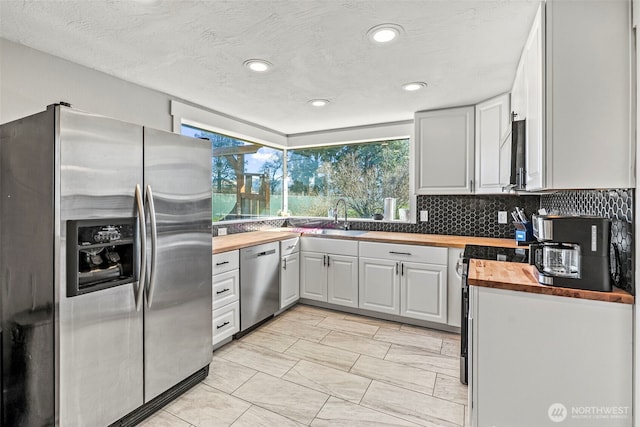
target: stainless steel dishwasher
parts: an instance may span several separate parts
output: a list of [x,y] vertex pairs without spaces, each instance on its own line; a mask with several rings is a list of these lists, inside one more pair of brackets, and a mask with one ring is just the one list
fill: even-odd
[[240,249],[240,332],[244,331],[279,311],[280,297],[279,268],[280,254],[279,241]]

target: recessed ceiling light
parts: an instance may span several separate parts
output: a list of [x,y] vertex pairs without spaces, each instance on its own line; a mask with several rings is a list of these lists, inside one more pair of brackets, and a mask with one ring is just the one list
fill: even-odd
[[269,62],[264,60],[258,59],[251,59],[244,62],[244,66],[249,69],[256,72],[265,72],[269,70],[272,66],[273,65]]
[[422,89],[428,85],[424,82],[412,82],[410,83],[404,84],[402,87],[403,90],[408,91],[416,91]]
[[329,100],[323,99],[314,99],[307,102],[314,107],[322,107],[326,106],[329,102]]
[[370,40],[375,43],[384,44],[388,43],[396,39],[403,31],[403,29],[400,25],[388,23],[389,24],[382,24],[369,29],[367,33]]

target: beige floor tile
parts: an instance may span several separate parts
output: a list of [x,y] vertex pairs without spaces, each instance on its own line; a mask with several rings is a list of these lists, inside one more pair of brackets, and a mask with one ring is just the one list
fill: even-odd
[[265,331],[305,339],[309,341],[313,341],[318,342],[326,336],[330,331],[326,329],[293,321],[282,318],[266,325],[262,330]]
[[302,310],[293,311],[295,310],[289,310],[277,317],[279,318],[283,318],[288,320],[315,326],[327,317],[325,316]]
[[347,371],[351,368],[359,356],[359,354],[352,352],[331,347],[324,345],[303,340],[299,340],[288,349],[284,354],[295,358],[304,359],[308,361],[315,362],[330,367]]
[[464,421],[464,406],[459,404],[436,398],[420,393],[377,381],[373,381],[362,400],[361,405],[375,409],[425,426],[462,426]]
[[263,348],[245,344],[241,344],[234,347],[231,351],[224,353],[221,357],[225,359],[247,367],[279,377],[283,375],[300,360],[298,358],[289,356]]
[[232,394],[234,396],[286,417],[308,425],[313,419],[329,397],[328,395],[263,373],[258,373]]
[[369,378],[392,384],[412,390],[427,394],[432,394],[437,375],[433,372],[427,371],[403,364],[362,355],[355,363],[350,372],[356,374]]
[[253,405],[232,424],[232,427],[299,427],[305,425],[257,406]]
[[318,364],[302,360],[288,372],[282,378],[309,388],[356,403],[358,403],[366,391],[371,381],[370,379]]
[[166,411],[184,420],[197,427],[216,427],[229,426],[250,407],[249,403],[222,392],[206,385],[201,384],[194,387],[165,408]]
[[344,312],[317,307],[305,304],[298,304],[287,311],[303,312],[320,316],[324,317],[328,317],[343,318],[345,314]]
[[383,328],[388,328],[392,329],[399,330],[402,324],[396,322],[379,319],[374,318],[370,317],[353,314],[345,314],[343,318],[346,320],[354,321],[357,322],[371,325],[376,326]]
[[394,344],[406,346],[411,346],[436,353],[440,353],[442,345],[442,339],[426,335],[400,330],[398,331],[384,328],[380,328],[378,332],[375,334],[374,339]]
[[160,410],[149,418],[142,422],[138,427],[190,427],[189,423],[163,410]]
[[418,348],[398,345],[392,345],[384,359],[401,363],[421,369],[444,374],[454,377],[459,375],[460,368],[458,355],[455,357],[443,355],[422,350]]
[[402,419],[398,418],[361,406],[333,397],[331,397],[323,407],[311,424],[314,427],[414,427],[418,425]]
[[468,405],[468,387],[460,382],[459,377],[453,377],[439,373],[437,376],[433,394],[433,396],[437,397],[464,405]]
[[231,393],[257,372],[256,370],[237,364],[236,363],[222,358],[218,356],[214,356],[210,365],[209,375],[203,382],[208,385],[226,393]]
[[318,324],[318,327],[345,332],[370,338],[375,335],[379,328],[378,326],[371,325],[354,321],[334,318],[326,318]]
[[459,340],[443,339],[443,343],[441,351],[441,354],[456,357],[460,355],[460,347],[461,345]]
[[375,340],[365,337],[358,336],[347,333],[336,331],[331,331],[327,336],[320,341],[321,344],[375,357],[384,358],[391,344]]
[[258,329],[245,336],[240,339],[240,342],[264,348],[278,352],[283,352],[299,339],[298,338],[286,335],[272,333],[262,329]]
[[400,328],[402,331],[415,333],[430,336],[435,338],[448,339],[460,341],[460,334],[456,333],[448,332],[430,328],[417,326],[414,325],[402,324]]

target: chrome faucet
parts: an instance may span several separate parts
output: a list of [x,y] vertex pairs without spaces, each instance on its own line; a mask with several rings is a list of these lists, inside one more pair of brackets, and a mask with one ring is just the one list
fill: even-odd
[[342,226],[343,230],[348,230],[349,226],[347,214],[347,204],[345,199],[343,198],[338,199],[338,200],[334,209],[334,223],[337,224],[338,222],[338,207],[341,201],[344,205],[344,222]]

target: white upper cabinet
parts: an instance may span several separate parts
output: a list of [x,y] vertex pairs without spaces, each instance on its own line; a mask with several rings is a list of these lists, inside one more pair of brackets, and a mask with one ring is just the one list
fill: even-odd
[[541,4],[521,56],[512,91],[512,107],[516,120],[526,119],[526,189],[530,191],[550,189],[635,188],[635,145],[632,126],[632,38],[629,1],[600,1],[580,2],[564,0],[550,0]]
[[475,132],[474,121],[474,106],[419,112],[415,113],[415,124],[416,194],[473,194],[474,166],[474,136]]
[[509,94],[504,94],[478,104],[475,109],[476,121],[475,184],[475,193],[501,193],[503,187],[509,184],[511,144],[510,138],[510,115]]

